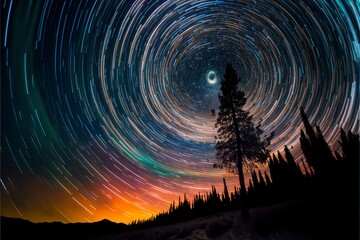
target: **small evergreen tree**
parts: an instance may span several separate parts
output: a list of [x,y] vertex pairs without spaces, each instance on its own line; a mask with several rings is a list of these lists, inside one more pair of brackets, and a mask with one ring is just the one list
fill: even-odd
[[246,202],[246,191],[243,170],[243,164],[248,161],[248,162],[257,161],[264,162],[269,155],[269,152],[267,148],[270,142],[270,138],[265,139],[264,141],[260,139],[260,135],[263,133],[259,126],[255,126],[252,122],[252,116],[246,111],[243,108],[246,102],[245,93],[238,89],[239,78],[235,70],[231,64],[227,64],[224,76],[221,85],[221,93],[219,96],[220,105],[216,125],[218,135],[216,137],[216,155],[218,162],[214,164],[214,167],[225,168],[229,171],[239,175],[240,188],[242,199],[241,203],[242,207],[242,213],[245,218],[248,214],[248,210]]
[[230,198],[229,193],[227,187],[225,178],[223,178],[224,189],[223,198],[222,200],[226,208],[229,207],[230,203]]
[[267,187],[271,187],[272,183],[272,181],[271,181],[269,176],[268,175],[266,171],[265,170],[265,174],[263,175],[265,175],[266,185]]
[[292,182],[293,180],[293,184],[295,185],[299,184],[300,179],[302,179],[303,175],[300,168],[299,167],[290,151],[286,145],[285,145],[284,149],[285,153],[285,157],[288,164],[288,172]]
[[360,152],[359,148],[360,144],[359,141],[359,134],[348,131],[348,132],[347,136],[345,132],[341,127],[340,137],[340,141],[339,142],[342,148],[342,153],[343,157],[345,160],[358,161],[359,159],[359,152]]

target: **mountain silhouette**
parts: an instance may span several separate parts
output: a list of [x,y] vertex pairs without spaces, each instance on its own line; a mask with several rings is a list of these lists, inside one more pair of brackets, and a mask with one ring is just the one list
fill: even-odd
[[122,232],[128,229],[128,225],[121,223],[116,223],[106,219],[97,222],[89,223],[70,223],[52,222],[34,223],[27,220],[2,216],[1,219],[1,239],[5,240],[20,239],[89,239],[98,236],[103,236],[117,234]]

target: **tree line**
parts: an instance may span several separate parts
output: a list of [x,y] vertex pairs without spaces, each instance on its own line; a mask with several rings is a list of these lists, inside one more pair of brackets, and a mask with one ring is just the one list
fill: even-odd
[[[359,134],[348,131],[340,130],[340,136],[341,154],[337,152],[332,153],[318,126],[311,126],[303,109],[300,109],[305,131],[301,129],[300,136],[300,142],[304,157],[297,163],[288,147],[284,146],[284,152],[273,153],[266,161],[269,172],[251,169],[251,178],[246,189],[248,207],[259,207],[301,198],[311,199],[317,201],[327,199],[329,205],[336,202],[340,205],[345,202],[352,207],[357,206],[359,199]],[[176,223],[210,215],[220,212],[241,209],[242,200],[240,188],[235,186],[233,191],[229,191],[224,177],[223,182],[224,189],[220,194],[213,185],[210,192],[196,194],[191,201],[187,198],[186,194],[176,202],[171,203],[168,211],[160,213],[150,219],[133,221],[132,226],[150,227]],[[352,209],[355,214],[357,209]]]

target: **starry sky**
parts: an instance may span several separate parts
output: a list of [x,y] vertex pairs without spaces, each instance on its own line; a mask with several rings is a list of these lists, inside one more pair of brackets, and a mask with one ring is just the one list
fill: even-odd
[[238,185],[238,178],[211,166],[215,160],[214,137],[216,133],[214,126],[216,119],[210,111],[217,108],[220,84],[227,61],[233,64],[241,79],[240,88],[244,90],[248,99],[245,107],[254,117],[254,123],[262,123],[264,134],[275,133],[270,149],[275,152],[287,144],[296,158],[300,157],[299,131],[302,125],[298,107],[303,106],[311,122],[319,125],[332,149],[338,149],[339,128],[359,132],[360,19],[359,0],[231,0],[225,1],[211,0],[167,0],[71,1],[53,0],[23,1],[1,0],[1,215],[24,218],[36,222],[46,221],[79,222],[98,221],[105,218],[118,222],[128,223],[136,219],[146,219],[168,208],[170,203],[187,192],[188,196],[207,191],[214,185],[222,192],[222,177],[227,178],[229,190]]

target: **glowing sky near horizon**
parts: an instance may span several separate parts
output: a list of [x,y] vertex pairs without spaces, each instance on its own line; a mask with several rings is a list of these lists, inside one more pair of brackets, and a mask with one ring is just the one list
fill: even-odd
[[[220,83],[226,63],[233,63],[241,79],[241,86],[248,98],[246,109],[252,113],[256,123],[261,121],[265,133],[276,132],[270,150],[282,149],[284,145],[292,146],[293,155],[299,156],[299,131],[302,125],[298,107],[303,106],[311,122],[319,125],[330,145],[336,149],[340,127],[358,133],[359,123],[360,25],[359,1],[335,0],[312,0],[292,1],[288,0],[184,1],[121,0],[117,1],[23,1],[1,0],[1,214],[7,216],[20,217],[34,221],[53,221],[72,222],[97,221],[105,218],[118,222],[128,223],[135,219],[144,219],[168,209],[170,203],[185,193],[189,195],[207,192],[213,184],[222,192],[222,177],[226,176],[230,186],[237,185],[237,178],[212,167],[215,157],[214,143],[215,129],[215,118],[209,110],[217,108]],[[209,81],[209,71],[214,71],[216,82]]]

